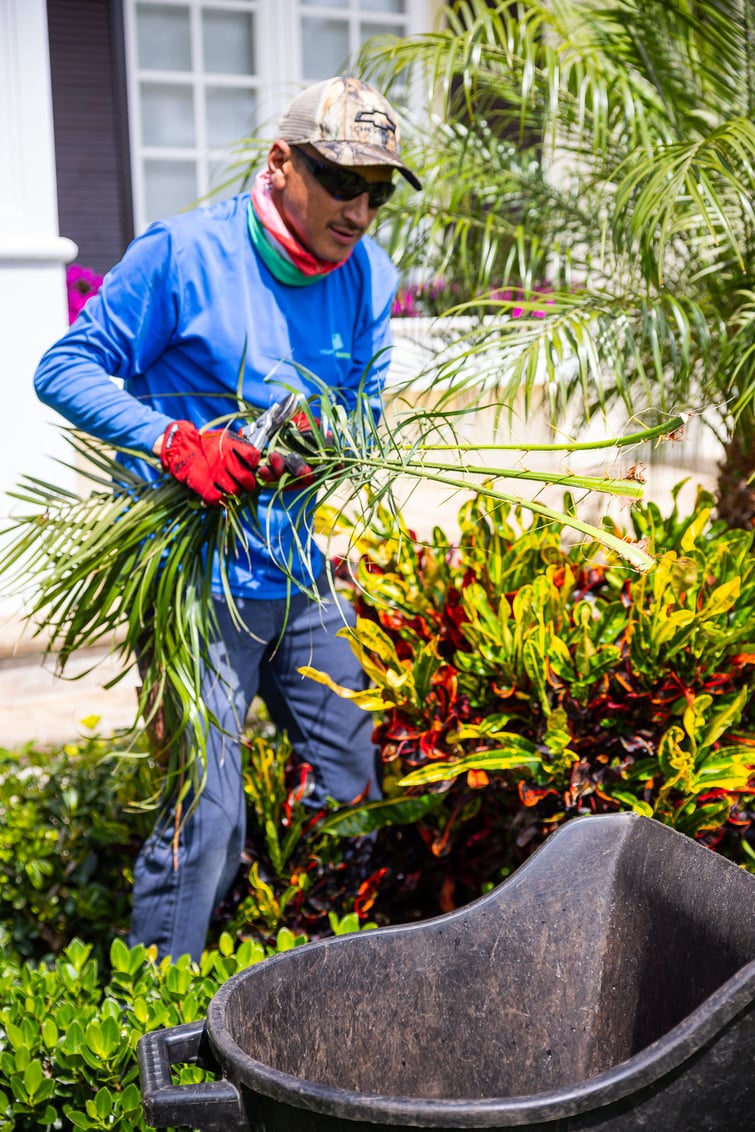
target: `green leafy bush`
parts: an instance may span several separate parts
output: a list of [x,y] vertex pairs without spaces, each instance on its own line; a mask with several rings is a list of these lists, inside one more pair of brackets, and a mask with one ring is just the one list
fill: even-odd
[[[31,745],[19,752],[0,750],[0,935],[3,945],[0,963],[0,1132],[36,1132],[41,1129],[144,1129],[135,1046],[143,1033],[205,1018],[211,997],[227,978],[262,958],[308,941],[294,906],[287,910],[295,931],[286,926],[286,918],[259,907],[253,878],[240,877],[242,893],[231,932],[222,929],[232,919],[230,907],[214,926],[212,943],[197,966],[188,959],[156,961],[154,949],[128,948],[121,937],[129,921],[132,860],[152,818],[132,809],[148,793],[149,762],[118,757],[113,741],[93,735],[80,743],[44,751]],[[265,830],[260,859],[264,870],[273,869],[275,886],[282,885],[287,866],[307,852],[297,797],[289,798],[286,786],[291,751],[286,738],[259,734],[250,740],[257,774],[267,768],[267,778],[247,775],[253,831]],[[362,927],[356,912],[340,916],[322,891],[318,916],[310,916],[322,934],[339,934]],[[331,883],[328,865],[342,873],[337,839],[330,835],[331,857],[322,864],[323,885]],[[174,1071],[180,1084],[202,1080],[208,1074],[187,1064]],[[263,805],[261,826],[254,824],[254,799]],[[292,814],[295,820],[286,845],[286,825]],[[262,786],[273,788],[270,798],[259,793]],[[308,811],[315,824],[324,816]]]
[[[74,937],[89,945],[104,969],[113,936],[125,936],[128,929],[134,859],[155,815],[139,808],[153,790],[154,774],[150,758],[122,757],[117,740],[93,734],[81,741],[45,750],[30,744],[20,751],[0,750],[0,941],[7,956],[34,961],[55,958]],[[354,912],[365,923],[374,887],[367,868],[368,847],[348,827],[340,828],[337,808],[319,811],[305,805],[308,767],[295,767],[287,736],[276,734],[262,715],[246,736],[243,761],[249,820],[246,866],[242,865],[232,892],[213,920],[208,943],[214,946],[223,931],[273,947],[280,928],[290,928],[295,941],[333,933],[333,923]]]
[[[278,950],[294,947],[293,935],[284,929],[269,949],[250,941],[235,947],[230,935],[221,935],[218,950],[206,951],[199,966],[184,957],[176,963],[155,961],[154,950],[140,946],[130,949],[117,938],[110,947],[108,980],[103,984],[101,969],[89,945],[74,939],[53,962],[35,967],[4,958],[0,966],[0,1131],[26,1132],[57,1129],[117,1129],[121,1132],[146,1128],[142,1115],[136,1046],[143,1033],[205,1018],[211,997],[230,976]],[[189,1064],[174,1069],[177,1083],[190,1083],[206,1079],[209,1073]],[[357,925],[336,923],[338,930],[348,930]]]
[[[366,693],[348,693],[373,712],[385,770],[384,800],[319,812],[306,808],[306,768],[294,769],[287,740],[262,727],[249,737],[246,787],[250,811],[250,871],[241,870],[235,898],[225,909],[201,964],[156,962],[153,953],[117,938],[127,922],[132,859],[150,818],[129,810],[148,790],[149,761],[114,759],[111,742],[97,737],[53,751],[0,752],[0,924],[4,945],[0,969],[0,1130],[143,1128],[135,1048],[141,1033],[202,1018],[217,987],[240,968],[316,935],[356,930],[368,915],[394,922],[449,909],[499,881],[564,820],[577,814],[630,808],[656,818],[750,866],[754,858],[747,841],[755,759],[752,693],[755,685],[755,569],[751,534],[711,521],[711,499],[701,495],[693,515],[663,517],[653,505],[631,511],[632,538],[645,541],[657,564],[644,575],[597,545],[567,545],[562,527],[495,507],[489,498],[477,497],[462,507],[458,547],[439,529],[425,546],[390,516],[364,540],[359,572],[359,638],[353,643],[374,685]],[[203,1071],[183,1065],[178,1080],[200,1081]]]
[[134,812],[131,805],[147,794],[146,779],[150,772],[146,760],[118,758],[113,741],[93,734],[80,742],[46,750],[30,744],[19,752],[0,748],[0,939],[7,954],[36,959],[57,954],[76,936],[97,946],[100,958],[105,957],[114,931],[125,930],[129,914],[132,864],[140,841],[148,829],[149,817]]
[[405,843],[402,866],[427,893],[433,856],[438,862],[433,912],[474,896],[513,868],[558,825],[574,815],[629,809],[653,817],[746,863],[753,859],[747,841],[755,759],[752,695],[755,684],[755,564],[752,532],[735,531],[711,520],[712,499],[701,494],[692,516],[680,517],[676,504],[665,519],[654,504],[631,511],[632,539],[645,541],[657,564],[643,575],[598,545],[565,545],[563,528],[496,507],[480,496],[462,506],[458,548],[437,528],[429,546],[420,543],[391,516],[367,538],[359,567],[358,632],[352,643],[374,685],[356,699],[376,714],[376,738],[381,748],[387,794],[439,794],[443,802],[419,822],[413,866]]

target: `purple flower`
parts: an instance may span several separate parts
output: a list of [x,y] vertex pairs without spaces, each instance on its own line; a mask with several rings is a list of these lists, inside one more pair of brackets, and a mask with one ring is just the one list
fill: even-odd
[[73,323],[89,298],[96,294],[102,283],[103,277],[89,268],[74,264],[67,267],[66,276],[69,323]]

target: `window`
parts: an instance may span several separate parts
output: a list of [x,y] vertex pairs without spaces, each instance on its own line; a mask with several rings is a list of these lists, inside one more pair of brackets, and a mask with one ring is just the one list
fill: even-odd
[[151,220],[177,212],[213,192],[231,193],[238,189],[242,175],[233,168],[232,144],[249,135],[270,136],[285,105],[302,85],[346,71],[364,41],[380,34],[406,35],[429,29],[434,0],[165,0],[126,0],[124,7],[128,73],[135,230],[140,232]]
[[319,0],[299,0],[299,17],[300,39],[299,67],[302,79],[313,82],[347,70],[349,59],[355,56],[363,42],[372,37],[387,34],[406,35],[408,0],[338,0],[334,3],[323,3]]
[[140,230],[152,219],[173,213],[201,198],[222,182],[227,170],[229,144],[256,129],[259,84],[258,36],[260,0],[220,4],[170,0],[133,0],[125,8],[136,230]]

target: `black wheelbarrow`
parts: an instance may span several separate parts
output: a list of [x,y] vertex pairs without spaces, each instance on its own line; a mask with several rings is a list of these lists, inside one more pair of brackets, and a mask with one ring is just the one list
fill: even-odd
[[[575,819],[560,829],[507,882],[466,907],[429,921],[328,939],[275,956],[232,977],[212,998],[206,1021],[147,1034],[138,1045],[146,1122],[154,1127],[187,1126],[209,1132],[343,1132],[374,1128],[598,1130],[646,1129],[650,1132],[728,1132],[755,1127],[755,878],[716,854],[655,821],[629,814]],[[186,1060],[216,1069],[221,1079],[201,1085],[172,1085],[169,1065]]]

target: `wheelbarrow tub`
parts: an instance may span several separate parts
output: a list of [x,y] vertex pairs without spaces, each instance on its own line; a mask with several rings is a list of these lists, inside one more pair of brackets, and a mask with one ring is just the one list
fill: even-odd
[[[257,1132],[352,1132],[359,1124],[382,1128],[538,1128],[558,1132],[581,1129],[721,1130],[748,1126],[754,1103],[755,878],[714,853],[655,821],[629,814],[576,819],[560,829],[505,883],[470,905],[433,920],[324,940],[273,957],[231,978],[211,999],[206,1025],[193,1032],[208,1064],[214,1061],[222,1073],[220,1108],[195,1127]],[[164,1087],[149,1069],[150,1043],[161,1044],[158,1031],[141,1048],[144,1111],[157,1128],[180,1122],[159,1107]]]

